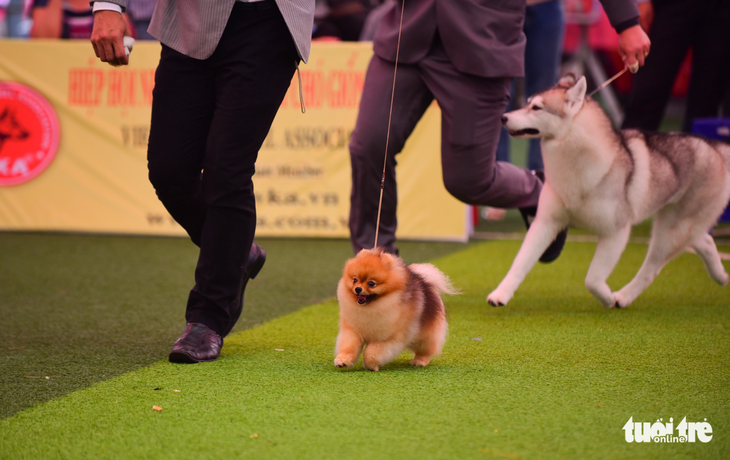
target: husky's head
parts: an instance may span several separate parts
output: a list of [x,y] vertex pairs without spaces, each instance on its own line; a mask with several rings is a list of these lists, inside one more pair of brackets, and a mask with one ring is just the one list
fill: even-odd
[[575,116],[583,106],[587,86],[585,76],[576,81],[576,77],[573,73],[569,73],[561,79],[555,86],[548,90],[530,97],[523,108],[504,114],[501,120],[512,137],[527,138],[551,138],[559,135],[566,130]]

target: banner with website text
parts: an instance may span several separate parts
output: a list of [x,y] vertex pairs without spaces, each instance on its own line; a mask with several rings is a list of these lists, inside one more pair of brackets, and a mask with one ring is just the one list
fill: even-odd
[[[133,50],[129,66],[114,68],[98,61],[87,41],[0,41],[0,230],[72,231],[125,234],[185,235],[160,203],[147,179],[146,154],[154,74],[160,51],[159,43],[138,43]],[[309,65],[302,66],[302,90],[307,112],[302,115],[296,76],[260,153],[254,178],[257,202],[258,236],[346,237],[351,177],[347,145],[356,119],[366,68],[373,51],[368,43],[314,44]],[[399,238],[465,241],[469,231],[467,207],[450,196],[442,185],[440,159],[440,114],[435,103],[423,118],[398,159]]]

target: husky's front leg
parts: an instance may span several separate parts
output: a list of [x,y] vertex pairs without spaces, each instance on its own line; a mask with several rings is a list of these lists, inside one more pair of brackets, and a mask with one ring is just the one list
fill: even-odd
[[568,226],[568,215],[561,199],[548,182],[544,184],[540,194],[536,218],[528,230],[524,241],[508,273],[496,289],[487,296],[487,302],[493,306],[504,306],[513,296],[516,290],[547,248],[554,240],[560,230]]
[[607,284],[606,281],[616,265],[627,244],[630,233],[631,226],[628,225],[611,235],[599,237],[595,253],[587,274],[585,281],[585,285],[589,292],[595,297],[607,308],[611,308],[615,305],[616,301],[615,295]]
[[548,219],[541,219],[539,214],[530,227],[518,253],[508,273],[496,289],[488,295],[487,302],[493,306],[505,306],[513,296],[516,290],[547,248],[555,238],[558,233],[563,227],[561,223]]

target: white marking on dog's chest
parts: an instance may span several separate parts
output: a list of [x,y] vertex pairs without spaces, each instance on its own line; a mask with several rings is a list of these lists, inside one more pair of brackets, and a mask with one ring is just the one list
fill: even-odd
[[543,142],[547,178],[554,192],[559,196],[572,224],[597,231],[610,225],[615,216],[618,205],[624,201],[623,197],[612,196],[614,189],[605,187],[604,182],[612,180],[614,155],[609,149],[605,140],[588,138],[582,131],[577,135],[570,135],[566,139]]
[[597,164],[579,153],[572,153],[563,150],[546,155],[545,164],[546,170],[551,186],[561,198],[568,209],[574,209],[579,208],[596,193],[598,185],[608,169],[605,165]]
[[385,298],[378,299],[367,305],[358,307],[344,312],[344,319],[353,327],[360,331],[366,341],[381,341],[386,339],[392,334],[394,326],[397,322],[402,310],[399,307],[400,296],[392,295]]

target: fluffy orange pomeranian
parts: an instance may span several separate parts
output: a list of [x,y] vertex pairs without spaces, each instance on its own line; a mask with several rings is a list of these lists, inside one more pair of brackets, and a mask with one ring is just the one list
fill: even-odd
[[338,286],[337,296],[340,308],[340,328],[336,343],[334,364],[339,367],[350,367],[358,361],[362,351],[364,368],[374,371],[393,360],[407,348],[416,353],[410,365],[426,366],[434,355],[440,354],[446,338],[447,324],[444,305],[439,293],[456,294],[447,276],[432,264],[412,264],[408,266],[398,257],[384,252],[380,247],[372,250],[364,249],[346,263],[343,274]]

